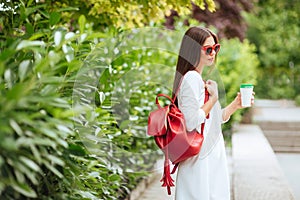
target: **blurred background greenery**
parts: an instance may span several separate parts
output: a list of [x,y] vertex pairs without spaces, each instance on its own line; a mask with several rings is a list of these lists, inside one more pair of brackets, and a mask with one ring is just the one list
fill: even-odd
[[[149,112],[155,109],[155,95],[160,92],[170,94],[180,42],[183,35],[188,26],[196,25],[207,26],[218,34],[222,47],[218,57],[218,62],[214,68],[205,72],[205,78],[212,78],[218,80],[222,106],[228,104],[235,96],[241,83],[248,82],[255,84],[256,98],[280,99],[295,99],[300,105],[300,80],[299,49],[300,23],[299,18],[300,2],[296,0],[233,1],[219,0],[198,0],[193,2],[180,0],[116,1],[88,0],[60,1],[44,0],[36,1],[4,0],[0,5],[0,182],[0,199],[125,199],[138,182],[150,173],[160,153],[152,139],[146,136],[147,119]],[[224,128],[229,144],[232,125],[241,121],[244,110],[236,113]]]

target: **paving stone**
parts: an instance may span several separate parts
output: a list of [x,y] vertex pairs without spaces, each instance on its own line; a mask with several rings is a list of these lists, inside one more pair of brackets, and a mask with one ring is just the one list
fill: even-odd
[[232,149],[233,169],[234,174],[233,179],[233,184],[234,200],[295,200],[290,187],[280,167],[276,157],[269,143],[263,134],[261,129],[256,125],[241,125],[233,135],[232,141],[233,145]]

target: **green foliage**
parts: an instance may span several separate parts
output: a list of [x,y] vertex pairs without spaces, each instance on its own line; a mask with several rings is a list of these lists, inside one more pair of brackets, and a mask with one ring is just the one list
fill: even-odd
[[[3,3],[4,7],[10,9],[6,12],[0,10],[5,15],[0,17],[0,30],[3,30],[7,34],[22,35],[24,32],[32,34],[36,28],[47,28],[51,29],[58,23],[62,25],[67,25],[72,30],[77,29],[77,20],[81,15],[85,15],[89,22],[93,22],[94,28],[102,31],[105,27],[126,28],[142,27],[159,22],[164,19],[165,15],[169,15],[171,9],[175,10],[182,14],[186,15],[191,13],[192,5],[190,1],[182,0],[163,0],[159,1],[153,0],[134,0],[124,1],[118,0],[114,1],[100,0],[75,0],[71,1],[67,0],[55,1],[51,0],[35,1],[31,0],[23,1],[8,1]],[[193,3],[203,9],[208,8],[209,11],[213,12],[216,7],[213,0],[194,0]]]
[[246,15],[246,18],[249,24],[248,37],[250,41],[256,45],[258,55],[261,65],[259,68],[258,79],[257,96],[264,98],[294,98],[300,91],[300,63],[299,56],[300,51],[298,47],[300,43],[299,39],[300,35],[299,13],[300,5],[299,1],[293,0],[286,1],[282,0],[279,1],[270,0],[266,1],[258,1],[256,8],[253,14]]
[[[122,1],[118,0],[114,1],[90,0],[88,1],[77,1],[80,6],[84,5],[84,6],[89,12],[89,20],[93,21],[96,25],[105,26],[125,27],[129,28],[142,27],[150,23],[154,23],[163,19],[165,15],[169,15],[171,9],[178,11],[181,14],[187,14],[191,13],[192,5],[190,1],[182,0],[163,0],[159,1],[153,0],[142,0],[134,1],[136,0]],[[207,7],[210,11],[215,11],[215,5],[213,0],[195,0],[194,3],[199,6],[203,9],[205,9],[205,4]]]
[[[1,55],[1,75],[1,120],[1,160],[5,161],[1,164],[1,178],[2,182],[1,193],[2,198],[9,199],[21,199],[27,197],[34,198],[40,196],[40,192],[45,195],[49,194],[54,194],[52,184],[58,180],[64,178],[64,167],[66,163],[64,155],[69,146],[66,139],[74,135],[73,131],[73,125],[69,119],[72,114],[68,100],[57,93],[65,83],[64,77],[61,77],[61,71],[66,68],[60,58],[64,58],[64,53],[51,50],[48,52],[44,49],[49,47],[45,42],[34,40],[22,40],[11,44]],[[41,182],[44,182],[43,188],[39,186]],[[3,57],[3,53],[7,55]],[[53,177],[57,177],[55,181]]]
[[300,106],[300,95],[299,95],[297,96],[296,96],[295,100],[295,104],[298,106]]
[[[161,52],[164,57],[159,57],[160,53],[156,46],[152,44],[153,39],[159,44],[158,38],[152,38],[147,42],[143,42],[145,34],[136,34],[135,40],[126,39],[131,35],[126,33],[119,38],[111,32],[101,33],[92,32],[83,15],[78,21],[80,32],[76,33],[59,26],[50,29],[46,27],[42,29],[35,27],[32,35],[26,32],[20,34],[5,35],[6,42],[2,43],[0,59],[1,71],[0,81],[2,98],[0,102],[1,112],[1,177],[0,197],[6,199],[26,199],[30,198],[49,199],[80,199],[84,198],[93,199],[97,198],[110,199],[124,198],[127,194],[152,166],[156,159],[157,154],[153,140],[145,137],[145,130],[150,102],[154,105],[153,97],[158,83],[147,76],[149,68],[154,70],[153,65],[161,65],[165,66],[176,61],[171,53]],[[124,114],[117,106],[126,104],[129,108],[124,110]],[[133,40],[138,49],[129,49],[135,44],[126,44]],[[123,94],[129,91],[129,96],[123,99]],[[139,77],[138,81],[131,81],[136,78],[136,72]],[[118,92],[122,95],[120,99],[116,99]],[[115,88],[119,85],[128,84],[123,87]],[[161,75],[161,71],[157,70],[156,75]],[[122,74],[129,75],[123,78]],[[120,43],[124,39],[125,44]],[[102,51],[106,47],[110,48]],[[168,68],[163,71],[167,72]]]

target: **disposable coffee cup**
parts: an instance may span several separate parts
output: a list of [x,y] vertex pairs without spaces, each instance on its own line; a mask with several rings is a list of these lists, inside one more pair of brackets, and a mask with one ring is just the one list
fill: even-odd
[[251,102],[253,90],[254,86],[251,84],[242,84],[240,85],[241,101],[242,107],[251,107]]

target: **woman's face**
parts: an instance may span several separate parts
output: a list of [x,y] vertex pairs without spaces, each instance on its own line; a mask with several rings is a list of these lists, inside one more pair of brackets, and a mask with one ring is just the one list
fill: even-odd
[[[202,66],[210,66],[214,63],[215,59],[216,52],[213,50],[211,54],[212,55],[207,55],[205,50],[201,49],[200,64]],[[204,43],[203,46],[212,46],[216,43],[215,42],[212,36],[211,36],[207,38]]]

